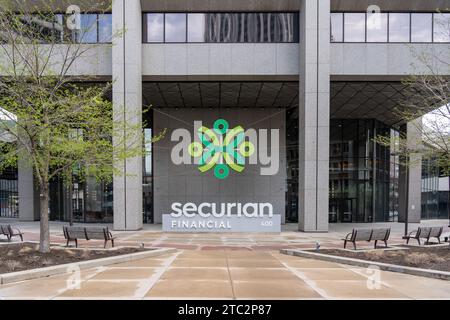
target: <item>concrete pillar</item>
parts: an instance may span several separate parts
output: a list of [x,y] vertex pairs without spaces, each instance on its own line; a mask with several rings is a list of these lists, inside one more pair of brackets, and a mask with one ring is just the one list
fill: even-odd
[[40,215],[39,210],[39,193],[34,182],[33,171],[28,162],[21,157],[18,162],[18,186],[19,208],[19,221],[34,221],[39,220]]
[[299,230],[307,232],[328,232],[329,156],[329,148],[330,62],[330,0],[301,0],[300,21],[300,56],[299,127]]
[[[140,0],[113,0],[112,12],[113,34],[121,34],[113,38],[113,93],[114,115],[120,119],[135,126],[137,131],[142,128],[142,13]],[[114,176],[114,230],[137,230],[142,228],[143,220],[143,205],[142,157],[128,159],[116,164],[122,174]],[[123,139],[116,138],[114,144],[122,143]]]
[[[407,167],[401,165],[399,173],[399,222],[405,222],[405,210],[408,206],[408,222],[413,223],[420,223],[421,217],[421,196],[422,192],[421,188],[422,184],[422,156],[417,153],[411,153],[408,169]],[[408,149],[414,149],[419,147],[422,143],[422,117],[403,126],[400,131],[406,134]],[[406,202],[406,193],[408,193],[408,205]]]

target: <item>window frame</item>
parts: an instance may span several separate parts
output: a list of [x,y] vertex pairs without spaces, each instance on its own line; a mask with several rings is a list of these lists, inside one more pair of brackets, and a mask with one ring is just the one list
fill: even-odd
[[[189,42],[187,42],[188,32],[188,17],[187,12],[166,12],[161,14],[163,14],[163,42],[161,43],[170,44],[184,44]],[[166,39],[167,34],[166,29],[166,15],[168,14],[174,15],[179,14],[184,15],[185,19],[185,40],[184,42],[178,41],[172,41],[168,42]],[[157,42],[151,42],[154,43],[159,43]]]
[[[435,43],[434,40],[434,13],[428,12],[411,12],[410,15],[410,43],[415,44],[426,44]],[[431,14],[431,37],[430,41],[413,41],[413,37],[412,36],[413,32],[412,30],[413,24],[412,20],[413,14],[419,15],[422,14],[427,14],[427,15]]]
[[366,21],[365,25],[366,31],[366,43],[389,43],[389,30],[390,32],[389,25],[389,12],[381,12],[381,14],[385,14],[386,16],[386,41],[368,41],[368,31],[369,33],[368,24],[368,15],[366,11]]
[[[344,12],[331,12],[330,15],[330,42],[333,43],[344,43],[344,35],[345,29],[344,16]],[[341,28],[342,40],[340,41],[332,41],[331,39],[332,33],[331,33],[333,29],[332,28],[332,22],[331,15],[333,14],[337,14],[341,15],[341,19],[342,23],[341,24]]]
[[[82,15],[96,15],[96,42],[81,42],[76,44],[80,44],[87,45],[92,44],[99,44],[101,45],[112,44],[113,30],[112,12],[83,12],[79,14]],[[107,15],[111,16],[111,40],[107,42],[100,42],[100,25],[99,20],[100,15]],[[66,23],[67,14],[64,12],[58,12],[60,11],[52,13],[56,16],[57,15],[61,15],[62,17],[62,21],[64,27]],[[69,30],[71,34],[72,37],[73,35],[73,31],[75,30]],[[67,44],[67,42],[63,42],[60,44]]]
[[[346,43],[367,43],[367,13],[365,12],[344,12],[343,19],[343,42]],[[346,28],[345,29],[346,21],[346,14],[364,14],[364,41],[346,41],[346,36],[345,32]]]
[[[411,12],[389,12],[388,15],[388,43],[394,44],[407,43],[412,43],[411,41],[411,37],[412,23]],[[390,41],[390,32],[391,34],[390,25],[391,27],[390,20],[391,14],[407,14],[409,19],[408,36],[408,40],[407,42],[397,41]]]
[[[294,15],[294,24],[296,21],[300,21],[300,16],[298,12],[294,11],[273,11],[267,12],[263,11],[253,12],[238,11],[234,12],[212,11],[204,12],[206,11],[201,11],[179,12],[175,11],[171,12],[163,11],[142,11],[142,17],[143,25],[142,27],[144,31],[147,27],[146,20],[146,16],[149,14],[163,14],[163,32],[164,36],[162,42],[149,42],[147,36],[146,31],[142,33],[142,43],[145,44],[296,44],[300,43],[300,33],[294,34],[294,41],[286,42],[279,41],[275,42],[208,42],[205,41],[201,42],[193,41],[195,42],[190,42],[188,37],[189,33],[189,14],[227,14],[225,13],[234,14],[262,13],[267,14],[267,13],[280,14],[290,14]],[[185,42],[165,42],[165,36],[166,33],[165,28],[165,18],[166,14],[186,14],[186,27]],[[298,35],[298,39],[295,39],[297,35]]]
[[[449,37],[449,41],[445,42],[436,42],[434,38],[435,38],[435,29],[434,31],[435,23],[435,16],[442,14],[450,14],[450,11],[443,12],[439,13],[435,12],[417,12],[397,11],[381,12],[387,14],[387,42],[367,42],[367,12],[357,11],[331,11],[331,14],[336,13],[343,14],[342,25],[343,41],[331,41],[331,31],[330,34],[330,44],[336,43],[369,44],[433,44],[450,44],[450,34]],[[365,14],[365,41],[346,41],[345,36],[345,13],[356,13]],[[390,14],[409,14],[409,42],[390,42]],[[431,42],[412,42],[412,25],[413,27],[412,17],[413,14],[432,14],[431,23]],[[331,25],[331,17],[330,19],[330,27]]]

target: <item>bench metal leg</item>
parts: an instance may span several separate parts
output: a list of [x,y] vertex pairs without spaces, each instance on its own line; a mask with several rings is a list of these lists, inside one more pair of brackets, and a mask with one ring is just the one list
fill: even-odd
[[377,247],[377,241],[379,240],[375,240],[374,247],[375,250]]
[[420,238],[415,239],[418,241],[419,247],[421,245]]
[[441,245],[441,242],[440,237],[437,237],[439,245],[440,243]]
[[107,244],[107,240],[104,240],[104,249],[106,249]]
[[356,251],[357,250],[356,246],[356,242],[353,242],[354,250]]
[[11,236],[7,235],[8,242],[11,242]]
[[66,245],[66,247],[69,247],[69,240],[67,240]]
[[111,239],[112,246],[114,249],[114,239]]
[[384,240],[385,246],[387,249],[388,247],[387,240]]
[[347,242],[348,241],[344,240],[344,249],[346,249]]
[[78,248],[78,243],[77,239],[73,240],[75,241],[76,248]]
[[19,235],[21,239],[21,242],[23,242],[23,236],[24,235],[20,234]]

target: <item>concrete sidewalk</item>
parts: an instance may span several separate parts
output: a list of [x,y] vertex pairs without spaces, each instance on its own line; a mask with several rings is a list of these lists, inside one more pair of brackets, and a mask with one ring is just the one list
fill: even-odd
[[[161,225],[145,225],[142,231],[113,231],[114,235],[118,237],[117,241],[118,245],[139,245],[143,243],[146,246],[172,247],[182,249],[198,250],[207,249],[244,248],[250,250],[275,250],[287,248],[314,248],[318,242],[323,247],[342,247],[342,238],[354,228],[379,227],[391,227],[392,231],[389,243],[394,244],[405,243],[402,239],[404,228],[404,223],[375,223],[371,224],[330,224],[330,231],[326,233],[305,233],[297,231],[297,224],[287,224],[282,226],[282,232],[275,234],[247,233],[165,233],[161,231]],[[25,240],[34,241],[39,241],[39,222],[20,222],[16,220],[2,219],[0,223],[10,223],[25,232]],[[61,226],[68,224],[60,222],[50,222],[50,229],[52,242],[63,243],[64,239]],[[445,233],[450,231],[447,220],[430,220],[421,222],[420,226],[445,226]],[[81,245],[98,246],[97,242],[87,242],[80,241]],[[415,230],[419,224],[409,224],[409,230]],[[366,247],[372,247],[369,243]],[[86,224],[75,224],[81,226]]]
[[365,269],[332,263],[287,256],[274,251],[216,250],[202,251],[180,250],[178,253],[87,270],[81,273],[78,288],[73,275],[63,275],[0,286],[0,299],[450,299],[450,282],[381,271],[377,276]]
[[[366,227],[374,225],[354,224],[331,225],[330,233],[311,234],[296,231],[297,225],[284,225],[281,234],[205,234],[201,233],[187,234],[171,234],[161,232],[160,226],[146,226],[144,230],[133,232],[114,232],[118,237],[118,245],[135,246],[143,243],[147,246],[179,248],[178,253],[81,271],[79,286],[75,287],[77,276],[67,274],[0,286],[0,299],[450,299],[450,282],[383,271],[374,274],[372,270],[339,264],[283,255],[277,251],[283,248],[314,248],[317,241],[324,247],[342,247],[341,238],[354,227]],[[25,223],[9,221],[25,231],[25,239],[35,241],[39,240],[39,226],[37,222]],[[403,224],[393,223],[375,226],[389,226],[393,229],[390,244],[402,243]],[[51,222],[51,242],[63,243],[62,224]],[[102,246],[101,242],[92,241],[88,243],[80,241],[80,247],[95,247]],[[422,225],[447,225],[447,221],[434,221],[423,222]],[[418,225],[410,225],[411,230]]]

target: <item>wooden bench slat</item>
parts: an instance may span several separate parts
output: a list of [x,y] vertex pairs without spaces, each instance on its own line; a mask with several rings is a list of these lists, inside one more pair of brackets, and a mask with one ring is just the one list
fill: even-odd
[[113,248],[114,246],[114,237],[112,237],[109,231],[108,227],[76,227],[64,226],[63,231],[64,235],[67,241],[67,246],[69,243],[69,241],[75,241],[77,246],[77,240],[81,239],[88,240],[104,240],[106,245],[107,241],[111,241]]
[[357,230],[356,231],[354,241],[369,241],[371,238],[372,233],[372,229],[359,229]]
[[430,237],[439,237],[441,236],[443,231],[443,227],[433,227],[432,229],[431,227]]
[[377,240],[384,241],[388,237],[390,230],[389,228],[382,228],[380,229],[373,229],[372,237],[371,240]]
[[353,229],[352,233],[348,235],[344,242],[344,248],[346,248],[347,242],[352,242],[356,251],[356,241],[375,241],[375,249],[378,241],[383,241],[387,248],[387,242],[389,238],[390,234],[390,228],[373,228],[371,229]]
[[7,224],[0,224],[0,235],[5,235],[8,239],[8,241],[10,241],[12,237],[20,237],[22,242],[23,240],[23,234],[20,230],[16,229],[14,229],[11,225]]

